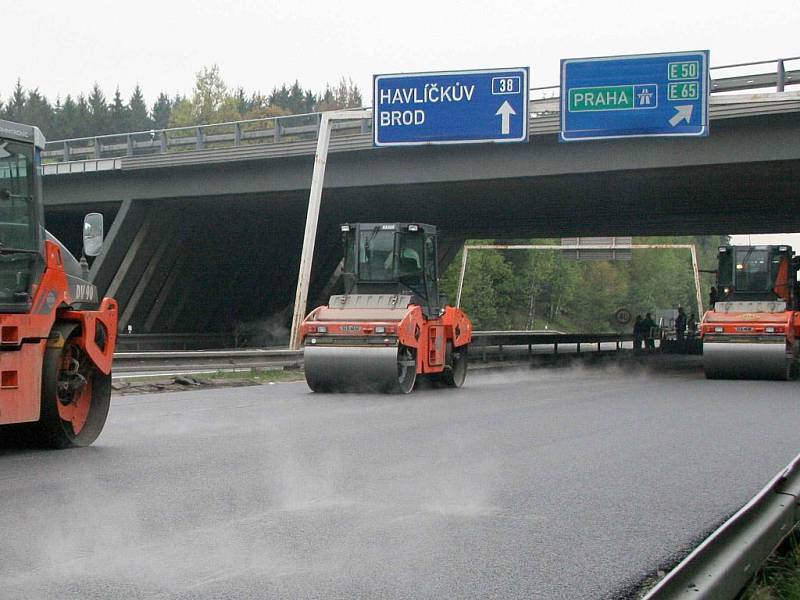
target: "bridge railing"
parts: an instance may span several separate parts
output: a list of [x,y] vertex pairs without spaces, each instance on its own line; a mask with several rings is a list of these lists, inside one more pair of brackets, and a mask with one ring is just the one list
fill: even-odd
[[[242,146],[308,140],[316,140],[322,112],[268,117],[215,124],[181,127],[68,139],[48,142],[43,153],[43,163],[54,163],[195,151],[234,148]],[[718,93],[770,88],[783,92],[786,86],[800,84],[800,56],[794,57],[711,67],[712,71],[721,75],[711,80],[711,93]],[[553,101],[559,97],[559,85],[531,88],[531,114],[546,114],[553,111]],[[372,126],[370,119],[357,121],[342,121],[334,125],[333,136],[365,134],[371,132]],[[772,65],[773,69],[765,70],[764,65]],[[747,73],[755,69],[759,72]]]

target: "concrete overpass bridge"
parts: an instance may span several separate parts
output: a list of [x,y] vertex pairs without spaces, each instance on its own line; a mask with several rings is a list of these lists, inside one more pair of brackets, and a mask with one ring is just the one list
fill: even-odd
[[[559,121],[557,98],[531,102],[529,144],[373,148],[369,122],[345,125],[336,131],[331,144],[310,299],[322,300],[338,262],[339,221],[416,221],[436,223],[443,231],[443,263],[452,258],[466,237],[516,238],[600,235],[710,234],[800,231],[800,91],[736,95],[713,94],[710,105],[710,137],[689,139],[638,139],[561,144],[557,140]],[[93,209],[105,214],[110,225],[105,249],[92,266],[92,276],[100,288],[120,299],[123,325],[131,324],[137,333],[228,331],[234,322],[280,314],[293,300],[315,147],[315,114],[278,120],[265,120],[120,136],[88,144],[84,141],[55,142],[47,147],[44,184],[49,227],[72,248],[77,249],[81,215]]]

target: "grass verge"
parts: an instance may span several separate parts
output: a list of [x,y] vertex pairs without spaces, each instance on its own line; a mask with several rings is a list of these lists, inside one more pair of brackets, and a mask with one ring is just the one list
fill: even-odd
[[742,600],[800,600],[800,532],[796,529],[781,545],[778,549],[765,563],[741,596]]
[[212,380],[246,380],[260,383],[283,382],[297,381],[304,380],[304,374],[302,370],[274,369],[259,369],[256,368],[252,369],[233,371],[220,371],[204,378]]

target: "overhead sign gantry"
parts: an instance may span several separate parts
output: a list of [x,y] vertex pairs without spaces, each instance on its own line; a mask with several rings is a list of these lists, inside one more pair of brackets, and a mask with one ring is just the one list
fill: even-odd
[[456,71],[424,73],[375,75],[373,91],[373,141],[376,146],[392,146],[496,142],[528,142],[528,105],[529,69],[524,67],[507,69]]
[[561,141],[660,136],[708,136],[709,51],[672,53],[561,60]]

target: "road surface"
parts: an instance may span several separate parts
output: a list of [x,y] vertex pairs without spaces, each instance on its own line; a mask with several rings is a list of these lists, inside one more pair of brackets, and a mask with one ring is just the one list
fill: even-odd
[[0,594],[4,599],[269,598],[619,598],[636,588],[645,576],[674,563],[711,530],[741,506],[800,451],[800,383],[705,381],[696,366],[657,372],[614,367],[511,370],[471,375],[464,389],[417,391],[412,396],[314,395],[301,383],[114,398],[108,427],[93,448],[58,452],[0,449]]

